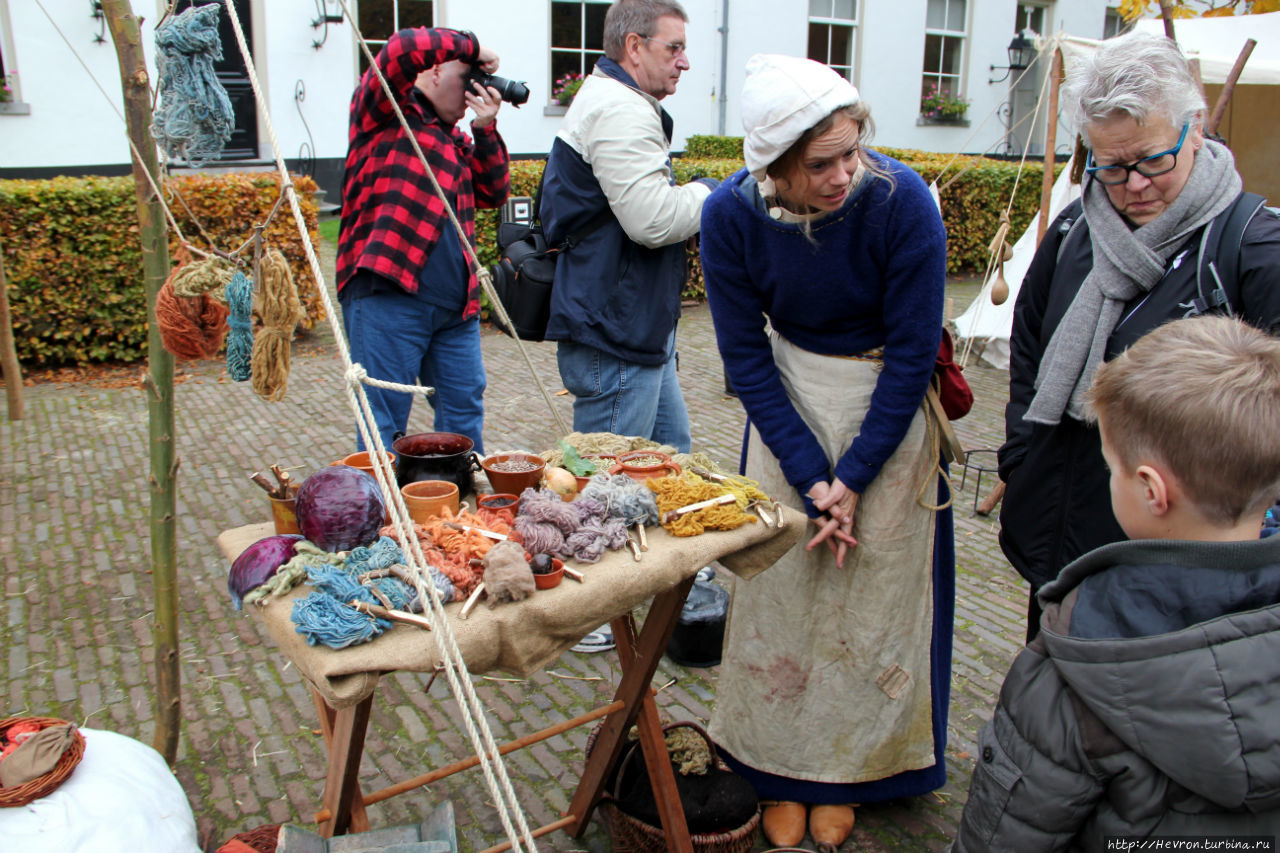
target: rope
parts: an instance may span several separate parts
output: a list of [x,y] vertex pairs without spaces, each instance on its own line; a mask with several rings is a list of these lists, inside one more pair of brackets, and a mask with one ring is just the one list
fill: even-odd
[[262,261],[259,293],[261,301],[259,313],[263,324],[253,341],[251,364],[252,388],[259,397],[269,401],[278,401],[284,397],[290,368],[290,345],[295,327],[304,314],[287,260],[279,249],[271,249]]
[[235,381],[244,381],[250,378],[253,332],[251,315],[253,286],[249,279],[241,272],[237,271],[225,287],[225,297],[229,312],[228,323],[230,331],[227,339],[226,354],[226,365],[229,376]]
[[152,135],[169,155],[184,158],[190,165],[198,167],[208,160],[216,159],[231,136],[234,125],[232,105],[214,70],[213,63],[223,57],[218,34],[219,7],[215,4],[191,7],[158,27],[155,34],[161,104],[153,116]]
[[[1003,260],[1003,238],[998,246],[994,240],[989,248],[988,261],[981,288],[974,319],[974,326],[981,318],[982,312],[989,297],[993,276],[998,267],[1002,274]],[[1001,216],[1001,228],[997,236],[1008,234],[1012,208],[1028,156],[1028,151],[1024,148],[1015,179],[1015,183],[1004,212]],[[957,363],[962,370],[966,367],[972,351],[975,338],[967,334]],[[1033,126],[1038,117],[1046,95],[1051,75],[1045,75],[1035,108],[1031,114]],[[1058,49],[1058,41],[1056,37],[1051,43],[1053,49]],[[1036,60],[1047,51],[1043,50],[1037,55]],[[982,299],[983,294],[988,298]]]
[[[443,208],[458,235],[470,268],[476,275],[479,284],[489,301],[491,308],[498,312],[500,320],[509,328],[513,328],[510,318],[494,289],[490,271],[481,265],[477,256],[445,195],[418,142],[416,135],[411,131],[393,92],[377,64],[376,59],[356,24],[356,18],[351,15],[347,0],[339,0],[351,24],[354,35],[369,64],[369,68],[377,78],[410,144],[421,163],[438,197],[444,202]],[[553,402],[550,393],[542,382],[522,340],[515,336],[515,342],[549,409],[560,433],[565,434],[568,429]]]

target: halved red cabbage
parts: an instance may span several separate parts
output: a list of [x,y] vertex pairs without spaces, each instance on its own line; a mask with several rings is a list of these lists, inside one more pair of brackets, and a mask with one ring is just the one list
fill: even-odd
[[333,552],[342,551],[369,544],[376,540],[386,514],[385,502],[375,478],[353,467],[338,465],[324,468],[310,475],[303,483],[296,498],[295,513],[301,533],[311,542],[325,551]]
[[278,568],[294,557],[296,543],[305,540],[303,536],[292,534],[268,536],[253,543],[240,554],[232,564],[228,578],[228,588],[236,610],[241,610],[244,595],[269,580]]

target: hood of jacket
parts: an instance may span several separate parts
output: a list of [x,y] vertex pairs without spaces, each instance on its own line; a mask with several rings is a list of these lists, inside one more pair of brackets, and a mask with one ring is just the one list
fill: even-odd
[[1103,546],[1074,562],[1041,591],[1043,640],[1047,655],[1078,697],[1117,738],[1183,787],[1225,809],[1262,811],[1280,808],[1280,574],[1280,535],[1265,539],[1232,543],[1132,541]]

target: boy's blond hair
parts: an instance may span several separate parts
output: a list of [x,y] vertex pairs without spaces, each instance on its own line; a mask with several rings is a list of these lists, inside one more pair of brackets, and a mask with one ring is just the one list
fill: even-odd
[[1210,521],[1230,525],[1280,499],[1280,340],[1232,318],[1217,316],[1202,316],[1172,321],[1152,331],[1098,371],[1090,393],[1091,413],[1104,423],[1109,446],[1131,472],[1147,458],[1163,464],[1183,486],[1193,502]]

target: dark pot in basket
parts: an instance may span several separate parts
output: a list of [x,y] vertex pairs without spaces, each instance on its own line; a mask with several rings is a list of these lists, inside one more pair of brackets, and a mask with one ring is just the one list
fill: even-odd
[[409,435],[397,433],[391,447],[398,456],[396,471],[397,485],[402,487],[410,483],[425,480],[443,480],[457,484],[460,500],[473,492],[472,472],[480,470],[478,459],[473,450],[474,441],[460,434],[441,432],[432,432]]

